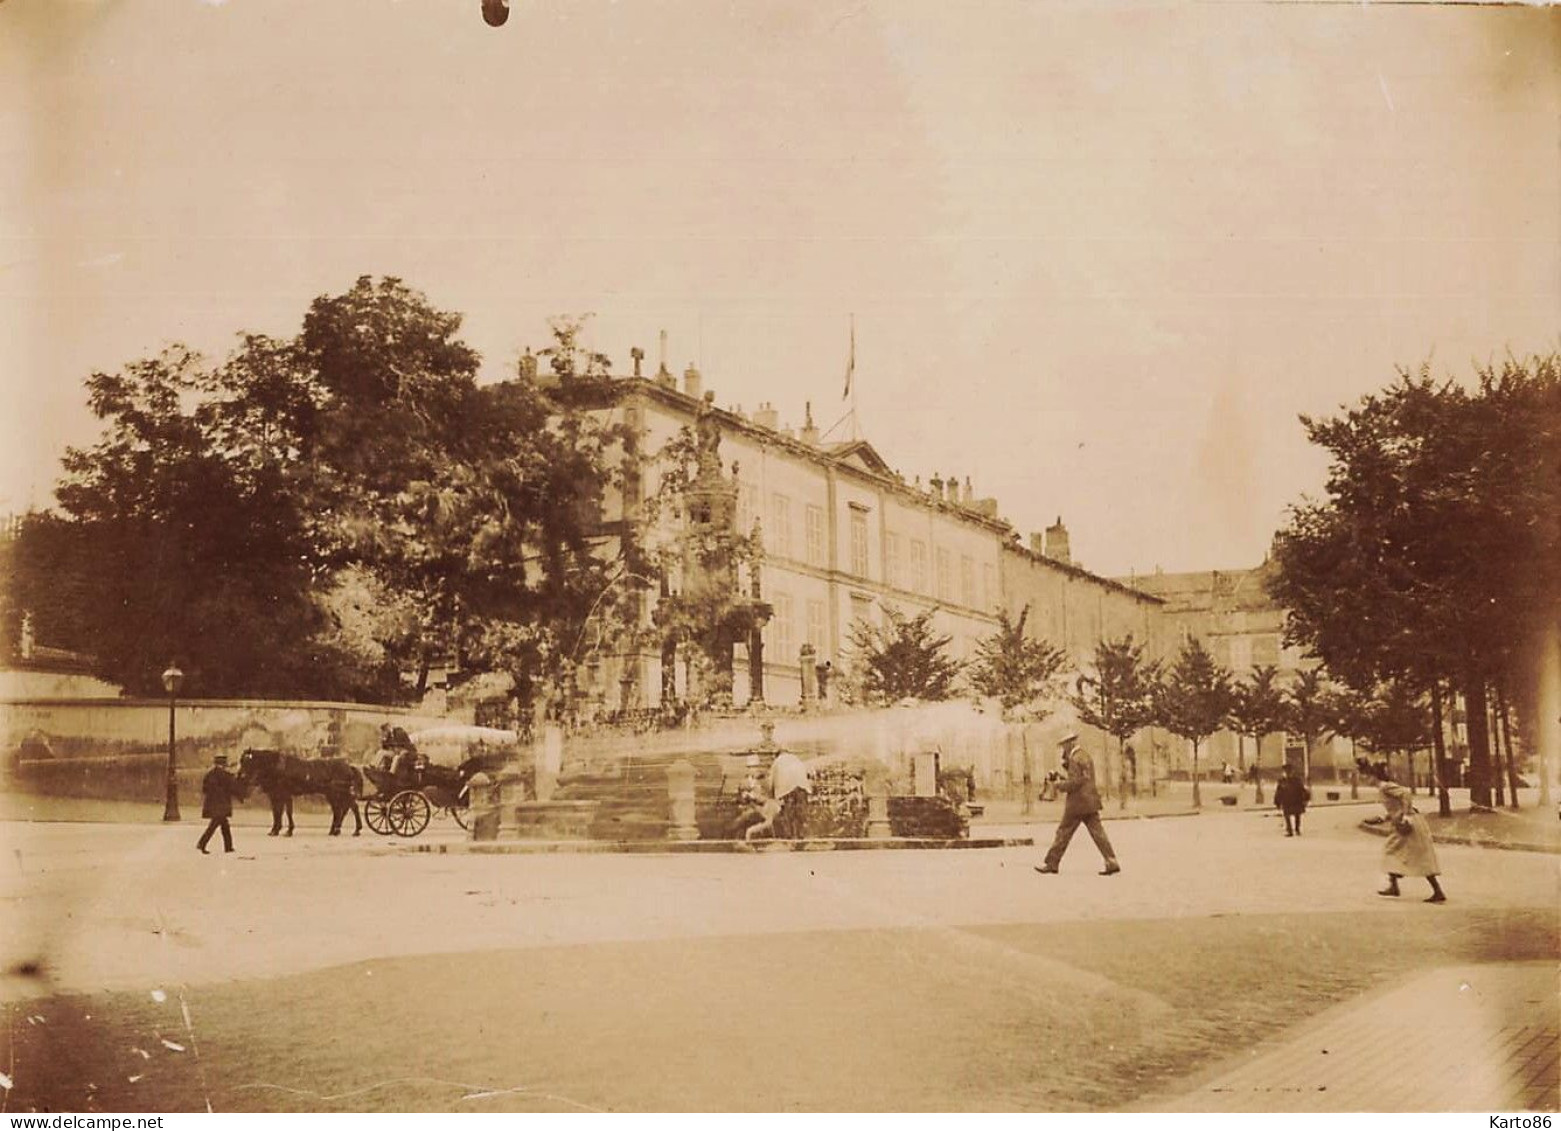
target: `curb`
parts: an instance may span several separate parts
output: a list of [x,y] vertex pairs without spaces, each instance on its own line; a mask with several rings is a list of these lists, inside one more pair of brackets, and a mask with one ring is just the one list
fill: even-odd
[[1031,837],[949,839],[929,838],[860,838],[748,841],[716,840],[678,842],[672,841],[499,841],[405,845],[410,851],[425,854],[484,854],[507,855],[564,854],[700,854],[729,853],[750,855],[759,853],[943,849],[985,849],[1035,846]]
[[[1101,821],[1144,820],[1199,816],[1203,810],[1193,809],[1151,813],[1121,812],[1108,812],[1103,809],[1100,813]],[[1030,825],[1044,825],[1051,826],[1061,822],[1061,812],[1053,816],[1032,816],[1028,818],[1020,817],[1010,820],[978,820],[971,823],[972,831],[981,827],[1006,828]]]
[[[1561,855],[1561,846],[1542,845],[1525,842],[1502,841],[1476,838],[1455,834],[1441,834],[1433,831],[1432,836],[1433,843],[1456,845],[1498,850],[1526,852],[1544,854]],[[1357,826],[1360,830],[1385,840],[1390,834],[1385,825],[1375,825],[1362,822]]]

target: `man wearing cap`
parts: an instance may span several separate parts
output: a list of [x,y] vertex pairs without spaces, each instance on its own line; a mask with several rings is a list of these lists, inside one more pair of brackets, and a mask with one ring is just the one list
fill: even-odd
[[208,826],[197,842],[198,849],[204,854],[208,851],[206,847],[214,832],[221,830],[224,846],[224,851],[230,853],[234,851],[229,821],[232,813],[232,800],[240,792],[237,779],[227,769],[228,761],[227,754],[215,754],[213,767],[204,777],[202,783],[203,805],[201,816],[209,820]]
[[1058,789],[1066,794],[1063,817],[1043,864],[1036,867],[1036,871],[1043,874],[1055,874],[1074,833],[1080,823],[1085,826],[1102,855],[1105,866],[1100,874],[1110,876],[1122,871],[1100,820],[1101,801],[1096,787],[1092,760],[1078,745],[1078,733],[1069,733],[1060,741],[1062,765],[1067,772],[1067,779],[1058,784]]

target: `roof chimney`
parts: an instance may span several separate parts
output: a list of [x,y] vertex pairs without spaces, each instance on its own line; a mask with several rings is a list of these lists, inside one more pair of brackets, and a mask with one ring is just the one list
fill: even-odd
[[805,403],[805,421],[800,433],[800,439],[805,443],[816,446],[819,440],[819,433],[812,416],[811,409],[811,401]]
[[772,430],[777,430],[779,422],[778,412],[770,402],[760,402],[753,415],[753,422],[758,426]]
[[972,505],[974,498],[974,493],[970,476],[965,476],[961,497],[961,503],[966,506]]
[[1045,548],[1044,535],[1039,532],[1032,532],[1029,537],[1029,547],[1032,553],[1045,557]]
[[1059,515],[1056,522],[1045,530],[1045,556],[1063,564],[1072,564],[1068,532]]
[[699,399],[702,395],[702,377],[699,370],[691,363],[684,372],[684,393],[692,398]]
[[667,366],[667,331],[663,328],[659,333],[659,363],[656,377],[662,384],[672,384],[674,380]]

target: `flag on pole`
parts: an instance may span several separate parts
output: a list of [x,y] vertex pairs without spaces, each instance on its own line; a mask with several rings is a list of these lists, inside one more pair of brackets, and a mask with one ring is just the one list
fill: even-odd
[[845,383],[842,398],[844,400],[850,398],[855,361],[854,315],[852,315],[850,326],[850,343],[847,368],[845,378]]

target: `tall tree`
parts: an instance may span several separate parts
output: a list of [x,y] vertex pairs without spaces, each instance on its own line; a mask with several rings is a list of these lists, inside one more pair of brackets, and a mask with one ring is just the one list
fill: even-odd
[[1255,742],[1254,764],[1256,785],[1255,802],[1263,804],[1262,770],[1262,743],[1266,736],[1283,728],[1284,716],[1284,697],[1278,682],[1278,669],[1271,665],[1262,665],[1253,669],[1246,678],[1233,686],[1230,710],[1230,723],[1237,732],[1253,738]]
[[[568,682],[569,642],[601,594],[606,563],[598,552],[602,493],[614,478],[605,456],[616,437],[527,378],[481,388],[475,382],[477,355],[457,338],[461,316],[440,310],[398,280],[362,278],[345,294],[315,300],[294,342],[246,334],[229,360],[213,367],[182,346],[88,380],[89,405],[104,425],[98,444],[66,453],[58,522],[36,524],[36,548],[18,557],[40,568],[10,589],[40,611],[48,607],[42,569],[49,560],[69,562],[71,583],[84,593],[75,621],[60,642],[99,654],[102,674],[135,690],[158,693],[157,676],[172,655],[189,672],[192,693],[394,699],[408,667],[423,674],[435,656],[512,671],[519,681]],[[88,554],[58,552],[67,541],[92,547]]]
[[210,394],[221,378],[193,352],[176,346],[115,373],[94,373],[87,381],[89,407],[103,423],[103,435],[91,449],[68,449],[56,493],[66,517],[93,553],[71,567],[91,628],[90,650],[97,655],[100,673],[136,692],[161,695],[159,674],[170,658],[178,658],[198,694],[299,694],[317,681],[332,682],[336,667],[314,639],[322,618],[309,596],[310,562],[303,544],[304,514],[267,466],[258,466],[224,439]]
[[1129,789],[1126,749],[1127,740],[1154,720],[1155,699],[1161,665],[1144,657],[1144,646],[1136,643],[1130,633],[1121,639],[1097,641],[1092,658],[1092,671],[1080,676],[1071,701],[1081,721],[1115,737],[1119,743],[1117,751],[1119,806],[1125,808]]
[[1231,705],[1231,680],[1229,672],[1216,662],[1199,640],[1190,637],[1184,644],[1163,680],[1158,685],[1155,708],[1155,721],[1192,744],[1193,807],[1201,807],[1201,793],[1199,779],[1199,752],[1202,743],[1224,725]]
[[952,638],[936,631],[932,624],[937,609],[931,608],[909,617],[890,604],[881,604],[882,623],[857,618],[849,630],[854,671],[864,697],[870,702],[891,703],[907,698],[937,701],[949,699],[962,665],[946,654]]
[[994,632],[979,642],[967,678],[972,690],[978,694],[996,699],[1000,704],[1005,721],[1019,724],[1022,749],[1023,812],[1030,813],[1033,803],[1033,773],[1028,737],[1028,724],[1048,716],[1059,693],[1058,678],[1068,659],[1066,651],[1043,639],[1027,637],[1026,627],[1030,610],[1028,604],[1014,620],[1005,608],[998,608],[998,625]]
[[1539,626],[1554,618],[1561,579],[1561,357],[1553,354],[1479,370],[1472,388],[1403,371],[1393,385],[1330,420],[1302,419],[1310,438],[1332,454],[1326,500],[1299,503],[1277,541],[1278,570],[1270,590],[1288,610],[1287,637],[1306,646],[1346,681],[1361,685],[1407,677],[1421,688],[1440,678],[1456,683],[1468,704],[1471,798],[1489,805],[1491,759],[1486,689],[1528,651]]

